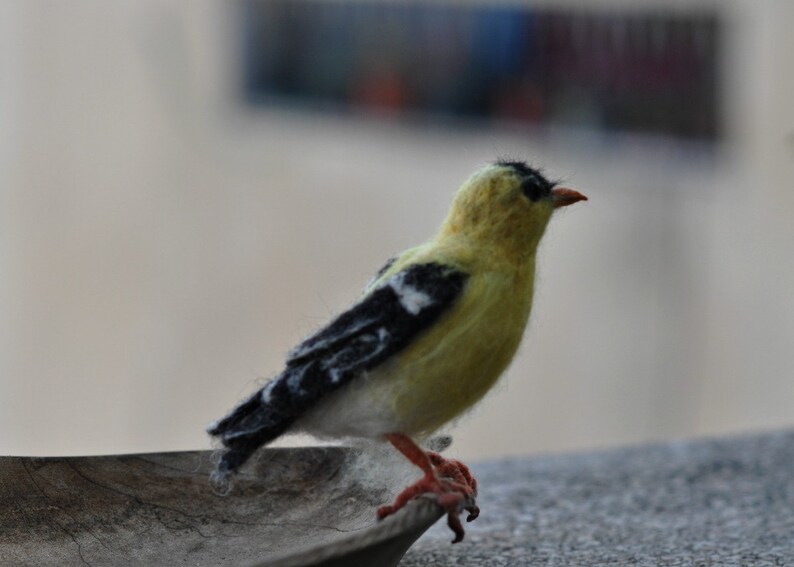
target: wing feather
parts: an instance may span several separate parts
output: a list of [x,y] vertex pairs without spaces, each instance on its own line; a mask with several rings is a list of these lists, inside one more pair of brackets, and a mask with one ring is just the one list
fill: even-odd
[[219,472],[225,474],[238,468],[260,446],[280,435],[317,402],[360,374],[377,366],[404,349],[453,305],[463,292],[468,276],[463,272],[437,262],[413,265],[396,274],[369,291],[363,298],[324,327],[303,341],[289,353],[284,371],[211,428],[208,433],[219,437],[229,449],[219,465]]

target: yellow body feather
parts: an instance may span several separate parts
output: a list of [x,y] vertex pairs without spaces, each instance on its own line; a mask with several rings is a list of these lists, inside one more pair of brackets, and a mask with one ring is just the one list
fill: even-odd
[[530,202],[517,190],[515,177],[500,166],[490,166],[477,173],[458,191],[451,210],[437,235],[427,243],[406,252],[372,285],[372,289],[411,264],[436,262],[467,273],[469,277],[464,294],[450,311],[392,362],[370,377],[371,392],[381,404],[389,406],[396,421],[394,430],[411,435],[430,433],[461,414],[484,396],[510,364],[519,346],[531,311],[537,246],[554,209],[551,201]]

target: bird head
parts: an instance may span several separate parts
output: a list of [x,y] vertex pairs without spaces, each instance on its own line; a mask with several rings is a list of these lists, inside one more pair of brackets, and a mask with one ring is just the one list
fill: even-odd
[[520,161],[498,161],[477,171],[458,190],[449,213],[441,228],[440,238],[461,236],[489,248],[523,256],[533,254],[554,211],[587,198],[573,189],[557,187],[538,170]]

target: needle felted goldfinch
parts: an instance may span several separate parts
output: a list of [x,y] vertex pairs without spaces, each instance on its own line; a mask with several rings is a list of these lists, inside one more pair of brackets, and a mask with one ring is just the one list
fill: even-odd
[[300,431],[323,437],[359,437],[386,440],[424,472],[424,477],[401,493],[393,504],[377,510],[380,519],[393,513],[418,494],[431,493],[448,513],[448,522],[459,542],[464,535],[458,516],[462,508],[469,511],[469,521],[477,517],[476,482],[464,464],[422,449],[415,443],[462,414],[485,395],[509,365],[521,341],[531,310],[537,247],[554,210],[587,198],[574,190],[556,187],[537,170],[520,161],[499,161],[476,172],[458,190],[449,213],[435,236],[425,243],[388,261],[353,305],[288,353],[284,371],[207,430],[226,446],[215,473],[222,479],[237,470],[257,449],[285,433]]

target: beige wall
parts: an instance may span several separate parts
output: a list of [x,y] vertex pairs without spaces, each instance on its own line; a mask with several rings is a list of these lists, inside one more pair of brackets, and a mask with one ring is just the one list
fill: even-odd
[[346,119],[273,110],[251,113],[239,108],[232,94],[234,42],[229,5],[218,2],[84,2],[4,2],[0,8],[0,333],[0,454],[63,454],[181,449],[209,446],[202,427],[277,370],[286,349],[352,300],[384,258],[429,236],[445,211],[455,187],[475,168],[498,155],[528,156],[592,197],[556,219],[542,247],[536,309],[522,353],[500,386],[454,433],[459,454],[470,458],[794,425],[794,265],[792,261],[794,196],[794,74],[790,73],[792,5],[786,1],[722,3],[733,29],[727,71],[730,140],[714,160],[649,141],[630,138],[607,146],[580,134],[562,131],[537,140],[522,132],[475,129],[419,129],[374,119]]

